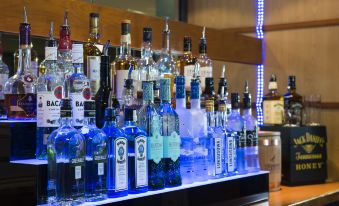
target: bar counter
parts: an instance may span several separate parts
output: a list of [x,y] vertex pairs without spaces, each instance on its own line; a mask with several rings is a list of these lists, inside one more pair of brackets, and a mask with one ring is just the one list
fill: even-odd
[[281,186],[281,190],[274,192],[270,192],[269,197],[269,205],[275,206],[296,205],[310,205],[314,206],[321,205],[339,205],[339,182],[330,182],[332,183],[319,184],[315,185],[297,186],[293,187]]

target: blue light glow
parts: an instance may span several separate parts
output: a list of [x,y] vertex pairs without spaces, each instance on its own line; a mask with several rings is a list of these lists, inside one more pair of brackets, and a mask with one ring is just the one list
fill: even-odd
[[[263,124],[263,115],[262,104],[262,100],[264,93],[264,66],[264,64],[257,65],[257,92],[256,107],[258,124],[261,125]],[[257,13],[256,32],[257,38],[262,39],[264,39],[263,24],[264,26],[264,0],[257,0]],[[264,62],[264,43],[263,41],[262,50],[262,56]]]

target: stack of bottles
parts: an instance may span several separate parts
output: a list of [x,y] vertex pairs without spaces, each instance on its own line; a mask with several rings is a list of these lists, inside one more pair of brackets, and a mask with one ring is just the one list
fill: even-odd
[[217,94],[214,88],[214,80],[212,76],[212,61],[207,57],[205,28],[200,42],[198,58],[192,56],[191,50],[192,42],[190,37],[184,37],[184,55],[175,61],[170,48],[170,30],[166,19],[163,35],[163,47],[158,61],[154,61],[151,47],[152,37],[152,29],[148,27],[143,29],[143,42],[141,50],[141,58],[138,60],[131,56],[130,20],[124,20],[121,25],[121,42],[120,51],[113,63],[113,71],[108,53],[109,41],[103,46],[99,41],[99,14],[95,13],[90,14],[90,38],[87,44],[72,43],[67,11],[65,14],[64,23],[60,28],[60,41],[54,40],[54,26],[51,22],[50,35],[45,48],[44,72],[39,77],[31,68],[30,25],[25,11],[24,23],[20,23],[18,72],[5,83],[4,92],[8,119],[37,119],[37,143],[36,158],[48,160],[48,203],[62,205],[77,204],[86,201],[95,201],[155,190],[235,175],[259,171],[257,122],[251,113],[252,104],[247,82],[243,96],[243,115],[240,114],[240,94],[231,93],[231,101],[228,100],[228,86],[224,67],[219,81]]

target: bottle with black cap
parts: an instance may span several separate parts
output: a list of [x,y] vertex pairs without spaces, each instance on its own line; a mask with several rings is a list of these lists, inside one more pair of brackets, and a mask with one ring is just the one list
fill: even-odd
[[248,81],[246,81],[245,84],[245,90],[243,94],[243,114],[242,116],[244,120],[244,126],[246,129],[245,133],[246,135],[246,142],[245,149],[246,147],[245,155],[247,163],[247,168],[248,172],[258,172],[260,169],[258,153],[258,127],[256,118],[252,115],[252,107],[251,94],[249,93],[248,86]]
[[231,103],[229,99],[228,98],[228,82],[225,74],[226,68],[225,64],[224,66],[223,64],[222,69],[221,75],[220,77],[218,87],[218,99],[219,103],[221,100],[226,105],[226,109],[227,117],[231,112]]
[[107,174],[106,170],[107,166],[107,145],[108,143],[106,134],[102,130],[97,128],[95,120],[95,103],[92,99],[84,102],[84,125],[80,130],[81,134],[85,137],[86,143],[86,167],[85,180],[86,184],[85,189],[85,199],[90,202],[102,200],[107,198],[106,191],[106,178]]
[[237,174],[246,174],[247,172],[246,168],[245,155],[245,148],[246,138],[245,134],[244,121],[240,113],[240,98],[239,93],[231,93],[231,99],[232,109],[231,113],[228,118],[227,127],[228,131],[226,141],[226,159],[227,165],[226,167],[228,175],[235,175],[237,170]]
[[101,55],[100,60],[100,86],[97,92],[94,97],[96,106],[96,124],[98,128],[102,128],[104,121],[104,117],[105,109],[108,107],[109,97],[112,90],[111,85],[111,75],[110,58],[108,54],[109,41],[108,40],[104,47],[103,51],[103,55]]
[[116,117],[116,109],[112,107],[112,92],[111,92],[108,99],[109,101],[108,106],[105,110],[104,125],[102,129],[107,136],[107,151],[108,155],[106,172],[107,170],[107,197],[112,198],[119,197],[128,195],[128,142],[125,133],[119,128]]
[[60,116],[60,127],[56,130],[54,130],[48,138],[47,146],[48,172],[48,186],[47,188],[49,196],[49,203],[53,204],[54,201],[61,202],[66,205],[72,205],[84,203],[85,179],[85,172],[86,142],[82,134],[72,126],[72,113],[71,100],[67,99],[61,99]]
[[150,190],[154,190],[163,189],[165,186],[165,175],[164,171],[165,167],[164,154],[164,148],[162,132],[162,123],[159,115],[154,105],[153,81],[143,81],[143,105],[139,111],[137,117],[138,121],[138,126],[147,133],[147,137],[148,145],[153,145],[149,148],[148,157],[148,186]]
[[284,96],[284,108],[285,112],[284,119],[284,124],[287,126],[301,126],[302,122],[303,103],[303,99],[301,95],[299,95],[296,91],[296,77],[294,76],[289,76],[288,79],[288,91]]
[[100,56],[102,52],[104,46],[100,44],[100,36],[99,17],[99,13],[90,13],[89,16],[89,37],[86,44],[84,44],[84,74],[89,78],[91,87],[92,96],[94,96],[97,92],[100,86]]
[[218,107],[218,97],[215,92],[214,87],[214,81],[213,77],[206,77],[205,80],[205,91],[202,95],[201,102],[201,108],[205,109],[205,102],[209,100],[213,101],[214,105],[214,111],[217,111]]
[[280,125],[283,123],[284,109],[284,100],[283,98],[278,92],[277,78],[276,75],[272,74],[270,78],[270,80],[268,84],[268,92],[263,98],[263,118],[264,124],[273,125]]
[[126,107],[124,111],[124,115],[125,121],[124,125],[122,129],[124,132],[128,140],[128,167],[129,173],[128,171],[129,177],[129,193],[142,193],[148,191],[148,161],[147,156],[148,152],[147,135],[145,131],[136,125],[137,117],[136,118],[137,113],[136,108]]

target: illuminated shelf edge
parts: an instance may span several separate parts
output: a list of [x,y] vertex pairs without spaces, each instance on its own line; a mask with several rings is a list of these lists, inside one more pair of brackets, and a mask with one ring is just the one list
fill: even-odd
[[37,165],[43,165],[47,164],[47,160],[30,159],[25,159],[23,160],[14,160],[10,161],[10,163],[17,164],[33,165],[39,166]]

